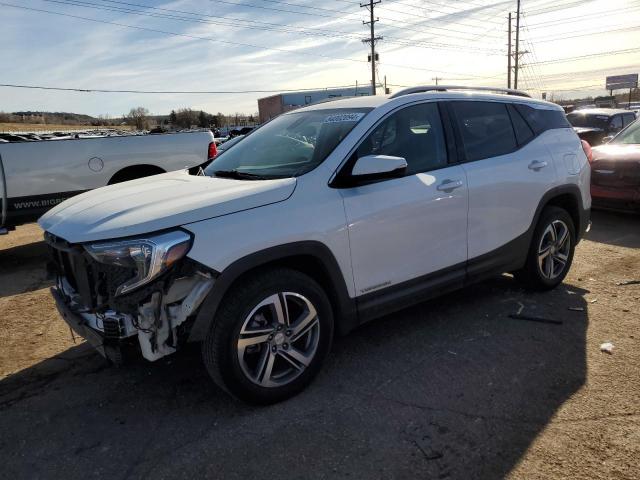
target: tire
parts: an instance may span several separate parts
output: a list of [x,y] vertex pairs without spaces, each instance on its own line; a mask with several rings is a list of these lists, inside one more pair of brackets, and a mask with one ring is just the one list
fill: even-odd
[[216,384],[237,398],[253,404],[270,404],[285,400],[297,394],[309,384],[319,371],[331,347],[333,336],[334,321],[332,307],[323,289],[309,276],[291,269],[279,268],[257,273],[231,289],[225,296],[202,345],[203,360],[208,372]]
[[572,219],[566,210],[559,207],[549,206],[544,209],[536,226],[527,257],[525,267],[514,274],[517,280],[523,283],[526,287],[536,290],[549,290],[554,288],[563,281],[571,267],[576,242],[575,227]]

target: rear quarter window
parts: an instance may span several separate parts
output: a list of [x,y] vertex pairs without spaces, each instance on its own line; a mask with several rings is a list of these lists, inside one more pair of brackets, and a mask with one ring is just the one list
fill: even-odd
[[555,110],[538,109],[527,105],[519,104],[514,104],[515,109],[519,112],[537,136],[538,135],[547,130],[559,128],[571,128],[571,125],[567,119],[563,111]]
[[517,111],[513,105],[508,105],[509,114],[510,114],[514,129],[518,146],[522,146],[532,140],[535,136],[534,132],[518,111]]

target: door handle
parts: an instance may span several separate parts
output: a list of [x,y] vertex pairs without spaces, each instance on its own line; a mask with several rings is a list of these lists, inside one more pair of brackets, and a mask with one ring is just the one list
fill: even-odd
[[536,160],[527,165],[530,170],[538,171],[548,165],[548,161],[540,161]]
[[447,193],[451,192],[455,189],[463,186],[463,182],[460,180],[455,180],[445,179],[447,180],[443,180],[441,184],[440,184],[436,187],[438,191],[443,191]]

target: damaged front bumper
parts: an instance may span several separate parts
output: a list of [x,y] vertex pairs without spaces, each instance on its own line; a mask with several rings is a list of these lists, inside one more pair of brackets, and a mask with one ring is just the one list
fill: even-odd
[[118,311],[117,306],[104,305],[88,307],[88,303],[78,291],[92,290],[91,287],[77,285],[80,277],[87,279],[92,275],[79,275],[78,268],[91,269],[91,265],[84,265],[76,259],[69,263],[75,266],[73,282],[74,287],[66,276],[58,274],[56,285],[50,289],[59,312],[71,329],[89,343],[104,357],[117,364],[121,363],[124,346],[139,344],[142,356],[149,361],[153,361],[175,352],[184,336],[180,331],[188,326],[188,320],[193,317],[213,286],[215,280],[212,274],[204,269],[189,268],[184,271],[178,268],[142,292],[125,296],[119,305],[127,305],[127,311]]

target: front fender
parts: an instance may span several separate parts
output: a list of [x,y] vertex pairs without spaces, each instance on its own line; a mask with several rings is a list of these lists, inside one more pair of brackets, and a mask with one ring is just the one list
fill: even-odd
[[226,294],[235,282],[242,276],[256,269],[285,264],[295,269],[295,264],[288,261],[301,257],[312,258],[317,261],[326,270],[321,274],[327,277],[329,285],[323,285],[334,307],[336,315],[336,329],[339,334],[346,334],[358,325],[358,319],[355,300],[349,297],[346,284],[337,261],[328,247],[320,242],[316,241],[300,241],[268,248],[251,254],[234,262],[217,275],[212,289],[205,300],[197,315],[189,335],[188,342],[204,341],[217,312]]

